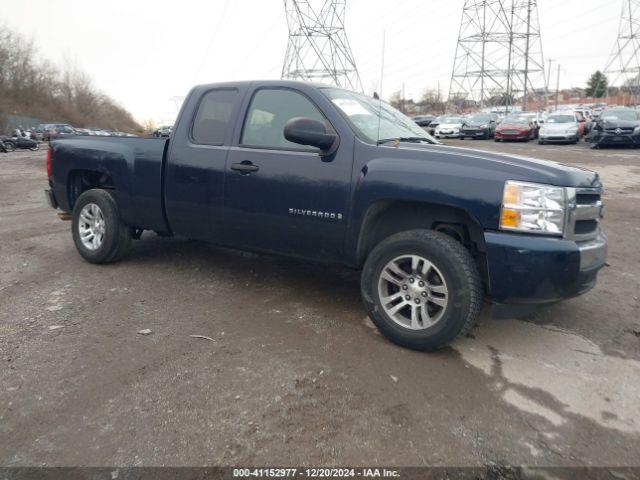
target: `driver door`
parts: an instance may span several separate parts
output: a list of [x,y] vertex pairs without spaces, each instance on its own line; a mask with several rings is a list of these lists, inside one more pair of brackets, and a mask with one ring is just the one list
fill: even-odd
[[227,227],[230,242],[247,248],[303,257],[328,259],[339,258],[343,249],[353,156],[351,147],[341,147],[328,158],[320,156],[318,149],[289,142],[284,137],[284,125],[293,117],[308,117],[325,123],[328,129],[335,131],[329,122],[314,102],[300,91],[290,88],[271,87],[257,89],[253,94],[246,112],[239,143],[230,150],[225,178],[225,208],[228,220]]

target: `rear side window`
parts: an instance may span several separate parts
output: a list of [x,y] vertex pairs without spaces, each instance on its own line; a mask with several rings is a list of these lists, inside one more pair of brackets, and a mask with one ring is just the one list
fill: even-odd
[[284,136],[284,126],[293,117],[308,117],[328,125],[326,120],[315,105],[303,95],[292,90],[284,89],[261,89],[255,93],[245,120],[241,141],[242,146],[248,146],[264,148],[318,151],[314,148],[307,147],[287,141]]
[[192,128],[192,138],[195,143],[211,145],[222,145],[232,120],[232,116],[239,92],[235,89],[221,89],[210,91],[204,95],[200,103]]

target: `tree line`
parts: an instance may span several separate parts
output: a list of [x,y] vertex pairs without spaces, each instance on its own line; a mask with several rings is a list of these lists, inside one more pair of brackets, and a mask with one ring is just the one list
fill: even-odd
[[40,60],[34,42],[0,24],[0,122],[4,122],[4,115],[10,114],[34,117],[53,123],[69,123],[77,127],[96,127],[133,133],[142,131],[142,127],[134,120],[131,114],[106,95],[96,89],[88,75],[73,66],[58,67],[45,60]]

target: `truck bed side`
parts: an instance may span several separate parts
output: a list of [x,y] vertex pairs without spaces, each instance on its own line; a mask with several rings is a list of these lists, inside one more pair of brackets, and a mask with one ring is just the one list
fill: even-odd
[[52,142],[51,147],[51,174],[50,183],[60,207],[63,211],[72,212],[74,202],[83,191],[95,187],[109,188],[115,192],[123,219],[129,226],[165,232],[170,231],[164,215],[162,200],[162,171],[168,143],[168,139],[122,138],[116,137],[98,138],[80,138],[76,137]]

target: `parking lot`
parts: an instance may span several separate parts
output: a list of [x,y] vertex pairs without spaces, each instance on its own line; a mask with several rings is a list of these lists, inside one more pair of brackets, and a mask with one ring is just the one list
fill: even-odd
[[44,151],[0,154],[0,339],[2,388],[0,392],[0,460],[3,465],[457,465],[639,465],[640,446],[640,150],[590,150],[584,142],[574,146],[447,139],[446,143],[559,161],[600,172],[606,187],[604,229],[609,239],[609,265],[601,272],[597,287],[584,296],[557,305],[526,319],[492,321],[485,314],[470,336],[435,354],[420,353],[396,347],[375,331],[361,304],[357,271],[229,250],[177,238],[160,238],[146,232],[124,261],[104,267],[85,263],[74,249],[69,229],[44,202]]

